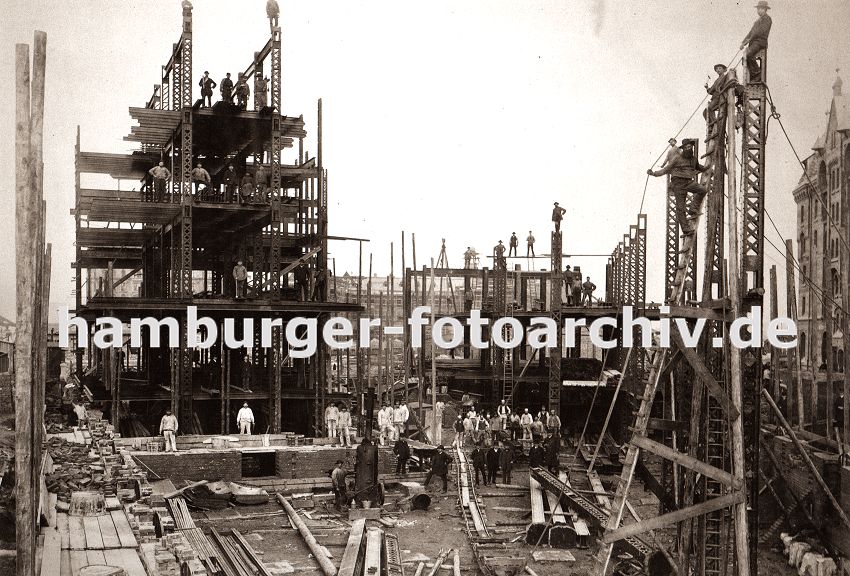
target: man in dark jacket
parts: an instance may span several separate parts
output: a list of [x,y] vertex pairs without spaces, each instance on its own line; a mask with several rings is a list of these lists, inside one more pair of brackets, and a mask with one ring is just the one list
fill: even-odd
[[479,446],[477,444],[471,454],[472,461],[475,473],[475,481],[476,487],[479,483],[479,472],[483,481],[484,485],[488,485],[485,457],[485,451]]
[[529,463],[529,468],[542,467],[544,463],[546,455],[544,449],[540,444],[539,438],[535,438],[532,447],[530,448],[528,457]]
[[233,92],[234,84],[231,78],[231,74],[226,72],[226,77],[221,80],[220,85],[220,89],[221,97],[222,101],[228,103],[233,104]]
[[487,471],[487,478],[489,483],[495,484],[497,480],[497,472],[499,468],[500,459],[502,451],[496,446],[494,446],[488,450],[485,456]]
[[556,431],[551,434],[551,435],[547,441],[546,450],[546,459],[547,467],[550,473],[557,475],[559,466],[560,438],[560,433]]
[[512,447],[503,445],[502,443],[500,452],[499,463],[502,470],[503,479],[503,483],[507,484],[511,484],[511,476],[513,460],[513,451]]
[[761,50],[768,48],[768,38],[772,24],[772,20],[767,12],[770,8],[766,0],[760,0],[755,7],[759,17],[753,25],[750,31],[744,39],[740,47],[743,50],[746,46],[746,63],[749,70],[749,82],[761,82],[761,70],[759,63],[755,57]]
[[345,480],[346,476],[342,460],[337,460],[334,468],[331,474],[332,484],[335,497],[334,507],[338,511],[340,511],[342,506],[347,505],[347,492]]
[[447,492],[447,477],[450,460],[449,456],[444,450],[444,446],[441,445],[437,447],[437,451],[431,459],[431,468],[426,476],[424,485],[427,489],[433,475],[436,475],[442,479],[443,488],[442,491],[443,493]]
[[209,72],[205,71],[203,76],[199,82],[200,88],[201,86],[202,106],[212,107],[211,98],[213,94],[213,90],[217,85],[213,79],[209,77]]
[[396,474],[407,474],[407,462],[410,457],[410,449],[406,439],[405,435],[401,435],[394,445],[393,450],[394,453],[397,457]]

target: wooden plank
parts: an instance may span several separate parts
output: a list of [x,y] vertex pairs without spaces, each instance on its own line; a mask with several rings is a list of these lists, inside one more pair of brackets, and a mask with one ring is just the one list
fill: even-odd
[[557,495],[553,494],[552,492],[546,491],[545,494],[549,507],[549,509],[552,515],[552,522],[556,524],[566,524],[566,519]]
[[136,551],[124,548],[126,549],[114,550],[120,555],[121,561],[120,566],[127,572],[128,576],[147,576],[147,573]]
[[339,569],[338,576],[354,576],[356,566],[361,547],[365,529],[365,519],[358,519],[353,522],[344,553],[341,560]]
[[744,492],[736,491],[720,497],[686,508],[674,511],[663,515],[620,527],[616,530],[606,533],[603,537],[603,542],[608,545],[625,538],[635,536],[695,517],[738,504],[745,500]]
[[125,548],[137,548],[137,541],[128,521],[124,509],[120,510],[115,510],[110,513],[120,543],[120,547]]
[[80,573],[81,569],[88,565],[86,552],[83,550],[70,550],[70,559],[71,573],[76,576]]
[[86,541],[86,549],[93,550],[103,549],[103,541],[100,529],[100,526],[96,517],[91,517],[87,516],[82,518]]
[[56,509],[57,499],[57,494],[53,493],[49,493],[48,500],[48,504],[46,513],[48,524],[48,526],[57,527],[57,513]]
[[86,550],[87,561],[89,566],[96,565],[106,565],[106,561],[103,550]]
[[61,537],[57,529],[48,528],[45,533],[40,574],[42,576],[60,576],[61,568]]
[[539,550],[533,552],[532,555],[535,561],[542,562],[574,562],[575,558],[568,550]]
[[71,554],[70,550],[62,550],[60,557],[60,576],[73,576],[71,569]]
[[545,524],[545,516],[543,498],[543,492],[539,483],[533,478],[529,477],[530,500],[531,508],[531,520],[533,524]]
[[367,537],[364,567],[364,574],[373,575],[377,575],[381,574],[382,545],[383,533],[380,529],[372,528],[367,531]]
[[57,526],[61,541],[61,549],[66,550],[70,549],[70,539],[69,532],[68,515],[64,513],[59,513],[57,516]]
[[111,516],[110,513],[97,517],[98,525],[99,523],[104,548],[118,548],[122,547],[121,543]]
[[587,474],[594,492],[594,496],[598,504],[600,504],[605,510],[610,511],[611,509],[611,504],[610,500],[606,494],[604,487],[596,471],[591,471]]
[[631,443],[640,448],[672,461],[684,467],[702,474],[736,490],[740,488],[742,484],[741,480],[735,477],[730,473],[705,463],[684,453],[681,453],[671,448],[642,436],[638,435],[632,438]]
[[78,516],[68,516],[69,532],[69,545],[71,550],[84,550],[86,547],[86,537],[83,522],[83,518]]

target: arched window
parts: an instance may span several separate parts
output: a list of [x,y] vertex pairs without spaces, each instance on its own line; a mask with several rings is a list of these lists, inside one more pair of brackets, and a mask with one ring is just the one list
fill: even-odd
[[800,358],[805,358],[807,355],[807,337],[805,332],[801,332],[800,334],[798,346]]
[[800,219],[801,223],[805,223],[805,205],[801,205],[800,208]]
[[807,301],[806,296],[802,296],[802,305],[801,314],[806,315],[807,315]]
[[829,344],[828,339],[828,334],[823,331],[821,339],[821,348],[820,357],[821,363],[819,368],[826,369],[826,362],[828,354],[828,348]]

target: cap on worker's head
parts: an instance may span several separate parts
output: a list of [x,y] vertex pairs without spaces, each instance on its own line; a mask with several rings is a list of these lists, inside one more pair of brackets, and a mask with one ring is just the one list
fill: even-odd
[[201,167],[202,166],[201,162],[198,162],[197,165],[197,167]]
[[558,202],[554,202],[554,205],[557,206],[560,204]]
[[227,77],[230,77],[231,74],[228,72],[226,74]]
[[337,465],[339,465],[343,464],[343,461],[342,460],[338,460],[334,463]]
[[248,403],[246,402],[244,402],[243,405],[243,407],[248,407]]
[[204,74],[207,75],[210,73],[207,71],[205,71]]
[[517,234],[515,233],[517,232],[512,232],[513,235]]
[[238,261],[237,262],[238,265],[242,265],[243,262],[240,260]]
[[720,72],[725,71],[727,70],[727,66],[725,64],[719,63],[714,65],[713,69],[716,71]]
[[676,138],[670,138],[668,141],[669,144],[674,145],[675,145],[677,141]]
[[759,0],[759,1],[755,6],[757,9],[762,8],[768,10],[770,9],[770,5],[769,7],[767,0]]
[[167,414],[171,414],[171,409],[166,409],[165,412]]
[[681,147],[684,148],[693,147],[694,143],[692,139],[687,139],[682,141]]
[[439,450],[444,450],[444,446],[442,445],[438,445],[437,448]]
[[501,244],[504,242],[501,240],[498,241],[500,245]]

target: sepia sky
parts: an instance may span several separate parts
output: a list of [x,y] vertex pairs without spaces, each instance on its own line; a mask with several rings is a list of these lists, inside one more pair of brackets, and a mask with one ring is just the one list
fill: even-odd
[[[364,247],[364,268],[372,251],[376,273],[389,272],[390,242],[395,242],[395,273],[401,274],[400,231],[407,231],[407,266],[411,266],[410,234],[415,232],[418,266],[439,254],[441,237],[446,240],[450,265],[460,267],[467,245],[485,253],[515,230],[522,242],[530,229],[538,238],[537,253],[547,253],[552,201],[565,206],[564,253],[610,253],[637,218],[646,171],[705,96],[703,86],[715,63],[731,60],[756,16],[752,1],[732,1],[484,0],[401,2],[389,0],[280,0],[283,37],[283,113],[304,116],[308,132],[307,151],[315,154],[316,100],[324,99],[324,164],[329,170],[330,234],[372,238]],[[48,32],[44,189],[48,205],[47,240],[53,244],[52,307],[72,303],[74,148],[75,129],[79,124],[84,151],[129,152],[133,144],[122,140],[132,126],[127,107],[145,105],[181,31],[181,9],[179,0],[0,0],[0,73],[7,96],[0,99],[0,225],[0,315],[14,318],[14,43],[31,41],[35,28]],[[782,120],[803,158],[825,127],[836,67],[850,80],[850,3],[841,1],[775,1],[772,12],[768,82]],[[199,97],[197,81],[206,69],[215,80],[244,70],[269,37],[264,0],[194,1],[194,97]],[[772,122],[767,151],[767,207],[784,236],[795,237],[792,189],[801,175],[799,167],[777,124]],[[650,178],[644,206],[649,226],[648,298],[658,301],[663,297],[663,237],[664,181]],[[331,242],[337,273],[357,271],[357,243]],[[604,258],[573,258],[564,263],[579,264],[604,292]],[[705,126],[697,113],[682,135],[704,139]],[[784,279],[784,259],[767,244],[766,266],[776,263]],[[780,236],[769,226],[766,235],[781,248]],[[139,183],[124,181],[121,188],[130,190]]]

